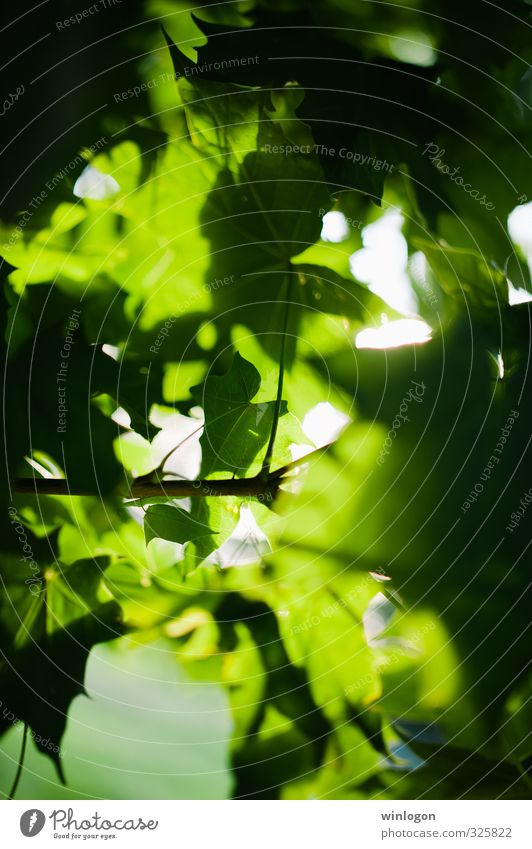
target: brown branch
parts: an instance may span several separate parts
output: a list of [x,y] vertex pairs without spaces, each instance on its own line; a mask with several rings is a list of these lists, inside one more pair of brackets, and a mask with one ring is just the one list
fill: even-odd
[[[272,501],[287,473],[304,465],[327,449],[330,445],[326,445],[269,473],[266,481],[259,476],[248,478],[234,478],[218,480],[201,479],[192,481],[186,480],[165,480],[157,482],[139,478],[118,490],[117,494],[125,498],[142,498],[165,497],[171,498],[190,497],[230,496],[253,497],[263,501]],[[97,491],[79,487],[72,487],[66,479],[29,477],[16,479],[14,488],[16,492],[40,495],[82,496],[98,495]]]
[[[191,481],[186,480],[153,482],[142,480],[137,480],[116,492],[124,498],[166,497],[171,498],[207,496],[243,496],[256,497],[263,500],[272,500],[279,486],[279,478],[273,476],[265,481],[257,477],[240,479],[206,480],[208,479]],[[67,479],[39,478],[17,478],[14,488],[16,492],[40,495],[53,495],[72,496],[97,495],[98,493],[82,487],[72,487]]]

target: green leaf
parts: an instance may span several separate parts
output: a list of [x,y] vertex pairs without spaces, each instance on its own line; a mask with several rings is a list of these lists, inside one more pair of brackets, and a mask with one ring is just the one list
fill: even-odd
[[89,614],[109,597],[109,593],[105,591],[105,598],[99,597],[99,592],[104,576],[105,571],[110,563],[110,557],[97,557],[92,559],[88,558],[76,561],[70,566],[63,566],[58,569],[49,568],[46,573],[46,606],[47,612],[46,631],[50,634],[68,626],[81,616]]
[[146,544],[155,538],[159,538],[182,544],[199,538],[218,533],[216,531],[196,519],[183,509],[175,506],[157,504],[149,507],[145,514],[144,525]]
[[210,524],[216,528],[216,536],[213,530],[210,535],[205,535],[197,538],[187,549],[184,562],[181,570],[186,574],[194,572],[213,552],[223,544],[235,529],[238,521],[240,505],[243,499],[232,497],[206,497],[192,499],[191,514],[197,524],[206,527]]
[[213,259],[212,276],[243,275],[264,270],[281,270],[286,268],[289,259],[303,251],[318,240],[322,228],[320,214],[330,208],[331,202],[318,161],[313,154],[285,152],[286,138],[272,126],[266,127],[260,149],[246,156],[236,177],[227,167],[220,171],[215,185],[207,198],[202,213],[203,234],[210,240]]
[[78,225],[86,216],[86,210],[80,203],[74,204],[60,203],[56,208],[51,218],[51,233],[58,235],[71,229]]
[[361,321],[369,322],[372,318],[371,305],[375,305],[376,299],[368,288],[344,277],[328,268],[310,264],[295,264],[291,267],[296,274],[297,286],[292,290],[294,294],[294,301],[314,311],[343,316]]
[[442,289],[459,303],[473,307],[492,308],[500,308],[508,303],[508,293],[505,275],[498,269],[492,266],[486,258],[473,251],[430,242],[417,238],[414,245],[425,254]]
[[[17,652],[9,651],[3,656],[6,662],[1,671],[0,678],[5,708],[0,727],[3,732],[11,726],[11,715],[29,725],[34,733],[34,741],[41,751],[51,757],[57,767],[60,777],[64,780],[61,764],[61,741],[66,725],[68,710],[73,699],[84,692],[85,667],[91,650],[97,643],[113,639],[122,633],[120,609],[115,601],[93,608],[90,613],[76,619],[65,629],[61,628],[52,634],[35,637]],[[45,603],[43,603],[37,624],[42,623],[45,615]]]
[[[209,375],[204,383],[191,389],[192,397],[205,409],[205,429],[200,441],[202,448],[202,475],[209,475],[215,472],[232,472],[238,476],[244,476],[259,453],[266,446],[272,426],[275,403],[271,401],[258,404],[251,402],[260,389],[260,375],[256,368],[236,352],[230,370],[223,376]],[[281,409],[281,415],[287,414],[285,402]]]
[[200,150],[204,156],[215,156],[220,167],[229,168],[237,173],[239,167],[246,155],[256,150],[261,116],[263,112],[264,94],[255,90],[198,80],[179,80],[179,91],[183,100],[188,129],[192,144]]
[[304,99],[304,90],[296,83],[288,82],[281,90],[272,89],[270,96],[273,107],[273,111],[267,111],[274,124],[279,125],[287,139],[294,144],[305,149],[313,149],[314,143],[309,127],[297,117],[297,110],[301,105]]

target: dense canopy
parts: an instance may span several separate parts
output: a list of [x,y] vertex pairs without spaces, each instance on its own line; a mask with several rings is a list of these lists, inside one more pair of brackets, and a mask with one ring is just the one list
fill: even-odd
[[532,189],[532,7],[528,0],[383,2],[267,0],[190,5],[179,0],[108,3],[89,15],[67,3],[41,4],[5,31],[6,72],[1,233],[4,465],[0,567],[0,793],[8,796],[23,734],[31,737],[18,793],[29,798],[146,797],[331,798],[526,798],[530,790],[529,691],[530,460]]

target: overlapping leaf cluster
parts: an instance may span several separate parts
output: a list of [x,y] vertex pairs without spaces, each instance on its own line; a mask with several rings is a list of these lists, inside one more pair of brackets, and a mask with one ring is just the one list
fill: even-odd
[[[31,472],[26,457],[43,473],[62,474],[84,498],[5,496],[2,565],[2,686],[13,714],[59,745],[71,699],[80,691],[88,652],[97,642],[119,636],[165,632],[175,640],[177,656],[194,670],[214,655],[232,705],[235,796],[267,798],[525,795],[530,754],[521,731],[526,703],[527,619],[526,536],[504,537],[505,515],[526,488],[529,305],[509,306],[507,281],[530,289],[527,264],[510,243],[506,216],[532,188],[527,149],[530,125],[525,72],[498,44],[486,74],[470,60],[482,36],[457,34],[437,16],[423,18],[424,36],[440,50],[433,67],[390,58],[420,12],[393,10],[387,38],[375,24],[373,4],[331,4],[285,12],[276,4],[260,4],[248,20],[196,21],[198,74],[186,73],[193,63],[179,47],[179,20],[168,23],[171,60],[178,80],[171,109],[159,119],[167,134],[150,172],[144,149],[127,139],[91,160],[92,167],[117,181],[117,192],[54,206],[47,227],[5,232],[7,315],[7,442],[10,478]],[[323,215],[332,208],[368,225],[381,214],[380,205],[401,207],[410,253],[426,257],[425,286],[416,280],[419,312],[434,328],[429,346],[388,351],[355,351],[354,335],[363,326],[376,326],[393,311],[349,274],[348,256],[362,246],[359,228],[338,245],[320,240]],[[299,424],[311,407],[330,400],[353,421],[337,443],[285,482],[275,501],[203,493],[189,501],[164,495],[165,479],[246,479],[291,462],[291,446],[310,445]],[[69,412],[66,433],[58,433],[55,419],[56,379],[67,316],[82,310],[68,371]],[[463,514],[460,508],[482,473],[511,411],[519,407],[511,438],[478,507]],[[424,150],[430,143],[494,200],[495,216],[434,165]],[[40,568],[42,592],[29,594],[9,507],[12,503]],[[424,390],[382,467],[376,459],[413,379]],[[343,149],[392,163],[394,172],[358,167],[329,151]],[[124,502],[123,496],[138,478],[162,482],[161,495]],[[257,56],[260,61],[220,71],[208,70],[228,57]],[[271,458],[266,454],[274,425],[277,430]],[[483,24],[500,27],[501,14]]]

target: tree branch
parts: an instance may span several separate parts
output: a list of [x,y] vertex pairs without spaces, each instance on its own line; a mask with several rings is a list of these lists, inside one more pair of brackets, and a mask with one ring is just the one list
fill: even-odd
[[[264,501],[272,501],[277,493],[287,473],[296,470],[321,454],[334,443],[331,443],[312,451],[308,454],[269,473],[267,478],[263,479],[260,475],[250,478],[232,478],[217,480],[208,479],[148,481],[142,478],[137,479],[117,490],[117,494],[125,498],[141,498],[164,497],[171,498],[225,496],[254,497]],[[40,495],[82,496],[99,495],[94,490],[71,486],[67,479],[27,477],[16,479],[14,488],[16,492]]]
[[[134,481],[126,487],[118,490],[117,494],[127,498],[164,497],[172,498],[218,496],[248,496],[270,501],[275,495],[280,483],[279,477],[274,473],[266,480],[256,477],[252,478],[213,480],[203,479],[192,481],[186,480],[153,482],[142,480]],[[15,492],[43,495],[81,496],[97,495],[97,492],[79,487],[72,487],[67,479],[33,478],[20,478],[15,481]]]

